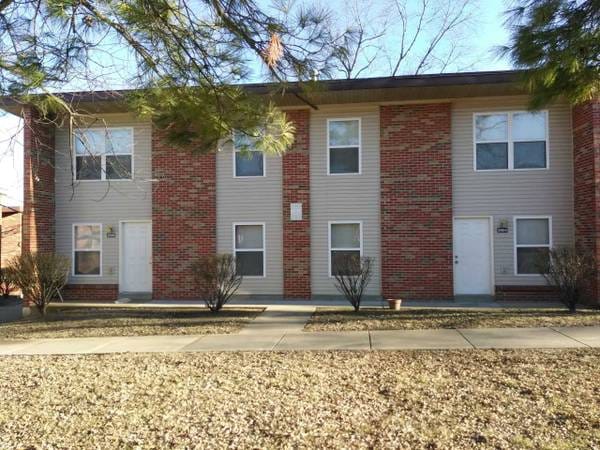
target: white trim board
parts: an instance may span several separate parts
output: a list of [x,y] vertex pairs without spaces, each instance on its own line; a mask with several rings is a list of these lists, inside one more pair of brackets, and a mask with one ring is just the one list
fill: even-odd
[[[234,258],[235,258],[237,252],[254,252],[263,251],[263,276],[250,275],[252,276],[243,276],[244,279],[259,279],[266,278],[267,274],[266,265],[267,258],[266,241],[266,222],[234,222],[232,225],[232,246]],[[262,242],[263,246],[261,249],[257,248],[249,249],[242,249],[238,250],[236,247],[236,227],[245,225],[256,226],[262,226]]]

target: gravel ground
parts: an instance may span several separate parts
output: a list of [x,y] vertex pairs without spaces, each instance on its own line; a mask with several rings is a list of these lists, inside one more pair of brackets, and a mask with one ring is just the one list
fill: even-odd
[[0,358],[0,448],[120,448],[399,448],[558,448],[600,448],[600,350],[503,351],[242,353],[4,357]]
[[83,308],[79,309],[67,309],[50,311],[45,321],[39,317],[28,317],[18,321],[0,325],[0,339],[21,339],[112,336],[172,335],[199,334],[226,334],[236,332],[260,313],[263,309],[224,309],[215,314],[207,310],[173,309],[146,309]]
[[411,309],[405,308],[399,311],[384,309],[365,308],[356,313],[349,309],[318,308],[306,326],[304,331],[347,331],[370,330],[409,329],[462,328],[512,327],[582,326],[600,325],[600,310],[580,310],[574,315],[563,309],[512,309],[490,310],[424,309]]

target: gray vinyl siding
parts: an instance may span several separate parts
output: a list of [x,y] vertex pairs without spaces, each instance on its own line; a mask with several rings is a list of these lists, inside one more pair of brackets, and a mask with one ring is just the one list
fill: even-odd
[[[310,173],[311,243],[311,283],[313,295],[339,295],[329,274],[329,239],[328,222],[333,221],[351,220],[362,221],[363,241],[363,256],[374,257],[374,272],[372,280],[367,289],[366,295],[380,295],[381,290],[380,263],[380,194],[379,137],[379,110],[377,106],[339,106],[335,107],[322,107],[317,111],[311,111],[310,126]],[[337,118],[361,118],[361,145],[362,171],[361,175],[327,175],[327,120]]]
[[[151,123],[141,122],[128,114],[108,114],[101,117],[105,122],[98,121],[97,126],[133,127],[134,131],[134,180],[88,181],[80,181],[73,184],[71,167],[72,161],[72,154],[69,148],[69,128],[58,129],[56,133],[56,169],[55,173],[56,203],[56,252],[72,258],[72,232],[74,223],[99,223],[103,225],[102,252],[102,276],[70,276],[69,283],[114,284],[119,283],[119,222],[126,220],[152,220],[151,201]],[[116,234],[116,238],[106,238],[108,227],[113,227]]]
[[[525,97],[506,97],[456,100],[453,104],[452,123],[453,204],[454,216],[494,216],[493,240],[495,285],[533,285],[544,284],[543,277],[515,275],[513,217],[524,215],[552,216],[552,240],[554,246],[571,245],[574,239],[573,218],[573,189],[571,111],[567,103],[559,103],[547,108],[549,117],[549,170],[475,172],[473,164],[474,151],[473,136],[473,113],[484,112],[525,110],[527,104]],[[495,231],[501,219],[507,219],[509,232],[501,235]]]
[[265,233],[266,269],[264,278],[245,278],[236,294],[243,295],[283,295],[282,228],[282,157],[271,156],[265,158],[265,177],[233,178],[233,150],[231,144],[225,144],[217,156],[217,253],[234,253],[233,230],[233,223],[248,222],[264,223],[266,227]]

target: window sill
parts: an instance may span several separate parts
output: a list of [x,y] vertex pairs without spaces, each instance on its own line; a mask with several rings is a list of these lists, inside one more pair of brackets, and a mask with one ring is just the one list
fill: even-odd
[[114,179],[94,180],[73,180],[75,184],[76,183],[96,183],[117,182],[129,182],[136,181],[136,179],[132,178],[128,179]]
[[544,171],[548,171],[550,167],[545,167],[547,168],[534,168],[512,169],[474,169],[475,174],[476,173],[503,173],[524,172],[529,172],[533,171],[535,172]]

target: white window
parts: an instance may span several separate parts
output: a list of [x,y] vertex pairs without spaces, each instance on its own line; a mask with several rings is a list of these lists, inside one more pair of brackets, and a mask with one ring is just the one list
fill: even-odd
[[328,119],[328,175],[347,174],[361,174],[361,123],[360,119]]
[[234,234],[234,247],[236,263],[236,272],[245,277],[265,277],[265,225],[261,223],[240,223],[233,226]]
[[334,274],[339,273],[341,267],[349,267],[343,262],[350,258],[354,261],[359,262],[362,255],[362,223],[349,221],[329,222],[329,272],[330,276],[334,276]]
[[102,272],[102,225],[98,224],[73,224],[73,274],[77,276],[100,276]]
[[264,152],[255,148],[255,139],[248,135],[240,132],[234,132],[233,144],[234,146],[234,177],[261,177],[265,176]]
[[539,112],[512,112],[474,115],[475,169],[479,171],[492,170],[507,170],[544,169],[548,167],[548,138],[547,111]]
[[538,275],[540,266],[547,263],[552,242],[551,217],[534,217],[516,217],[514,225],[515,239],[515,273],[518,275]]
[[76,180],[116,180],[131,179],[133,171],[133,128],[91,128],[89,129],[76,131],[74,138],[75,144],[74,171]]

